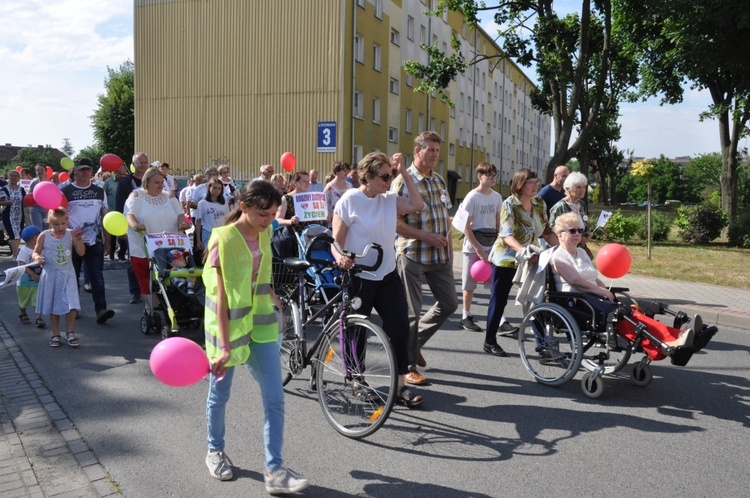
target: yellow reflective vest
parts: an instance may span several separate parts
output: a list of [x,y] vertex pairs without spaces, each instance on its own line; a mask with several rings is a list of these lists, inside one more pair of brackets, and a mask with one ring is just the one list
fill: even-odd
[[[244,363],[250,355],[250,342],[266,343],[278,340],[278,325],[273,304],[270,298],[271,286],[271,259],[270,234],[271,228],[259,234],[259,245],[261,257],[256,285],[253,290],[252,282],[253,256],[243,236],[234,224],[213,229],[206,251],[217,242],[220,266],[227,298],[230,334],[231,356],[227,366],[234,366]],[[206,265],[202,275],[205,287],[205,304],[204,323],[206,342],[206,352],[209,358],[215,358],[220,354],[222,344],[218,327],[217,304],[218,289],[216,268]]]

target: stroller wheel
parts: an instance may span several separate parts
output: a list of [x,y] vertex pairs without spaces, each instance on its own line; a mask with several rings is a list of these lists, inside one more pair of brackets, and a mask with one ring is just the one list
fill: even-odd
[[171,328],[167,325],[162,325],[160,332],[162,341],[175,335],[171,333]]
[[147,336],[150,332],[150,317],[146,314],[144,313],[141,318],[141,332]]

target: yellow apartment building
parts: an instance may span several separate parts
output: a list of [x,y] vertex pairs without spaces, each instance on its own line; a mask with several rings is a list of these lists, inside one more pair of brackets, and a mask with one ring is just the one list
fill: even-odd
[[531,108],[530,95],[533,84],[511,60],[492,58],[470,67],[447,91],[456,107],[450,107],[434,96],[413,92],[417,83],[403,69],[404,60],[428,61],[421,44],[437,44],[447,52],[452,33],[460,38],[462,54],[468,60],[479,54],[502,54],[492,37],[480,29],[468,29],[459,13],[447,12],[433,18],[424,13],[435,0],[135,0],[135,59],[136,149],[147,152],[152,160],[168,161],[176,175],[188,175],[211,164],[229,163],[234,178],[244,180],[256,177],[261,164],[273,164],[278,172],[280,155],[288,150],[296,155],[298,169],[318,169],[324,177],[337,159],[353,163],[375,149],[390,154],[401,150],[411,160],[414,137],[424,130],[435,130],[444,138],[438,170],[461,199],[475,183],[473,166],[486,159],[501,170],[502,194],[506,194],[514,170],[526,166],[542,174],[550,155],[550,118]]

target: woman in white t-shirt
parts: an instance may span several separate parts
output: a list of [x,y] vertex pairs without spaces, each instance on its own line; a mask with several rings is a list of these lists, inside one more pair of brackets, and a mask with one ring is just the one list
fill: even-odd
[[346,191],[354,187],[346,181],[347,175],[351,168],[347,162],[337,161],[334,165],[333,171],[334,179],[325,185],[324,191],[328,214],[328,223],[332,223],[333,214],[337,203]]
[[[397,272],[394,245],[397,217],[418,211],[423,207],[422,198],[410,175],[406,174],[406,168],[402,154],[398,153],[393,156],[394,169],[388,156],[377,152],[366,155],[358,165],[361,187],[346,191],[336,205],[333,217],[333,238],[341,249],[360,254],[373,242],[383,246],[383,258],[380,267],[375,272],[361,273],[353,277],[353,288],[362,302],[358,312],[367,316],[375,309],[383,321],[383,328],[390,340],[395,354],[399,378],[398,401],[411,409],[422,403],[422,397],[404,384],[404,375],[408,373],[408,352],[409,320],[403,284]],[[391,180],[398,174],[402,174],[409,193],[408,197],[402,197],[390,191]],[[334,247],[333,252],[340,267],[346,270],[352,266],[354,260],[337,252]],[[362,261],[367,265],[373,262]]]
[[197,242],[198,248],[202,251],[207,245],[213,228],[224,225],[227,217],[230,211],[230,206],[224,196],[224,187],[221,181],[216,178],[212,178],[207,185],[207,189],[206,198],[199,201],[196,211],[195,227],[200,235]]

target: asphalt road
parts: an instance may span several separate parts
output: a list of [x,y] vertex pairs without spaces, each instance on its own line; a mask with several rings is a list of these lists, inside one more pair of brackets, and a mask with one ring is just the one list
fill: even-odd
[[[582,373],[561,388],[538,385],[523,368],[514,339],[500,338],[500,344],[512,354],[507,358],[495,358],[480,351],[484,334],[460,330],[457,315],[422,350],[429,366],[423,371],[432,384],[421,390],[426,400],[420,411],[397,407],[384,427],[368,439],[359,442],[339,436],[327,423],[305,380],[294,380],[287,391],[284,455],[288,466],[304,473],[313,481],[305,496],[431,497],[560,496],[747,496],[750,434],[749,330],[722,329],[707,350],[695,355],[687,367],[673,367],[668,360],[653,364],[654,381],[644,389],[629,383],[629,368],[619,375],[607,378],[605,394],[598,401],[584,397],[578,384]],[[76,323],[82,347],[47,348],[48,333],[19,323],[13,290],[5,290],[6,302],[0,313],[34,366],[126,497],[266,496],[262,484],[262,408],[256,384],[246,372],[237,373],[227,416],[227,453],[234,462],[236,479],[222,483],[210,477],[205,466],[205,382],[181,389],[162,386],[149,371],[148,357],[158,338],[140,333],[141,305],[129,305],[125,270],[115,264],[105,272],[108,302],[117,314],[107,325],[95,325],[91,296],[82,292],[83,317]],[[489,292],[479,288],[475,316],[484,317]],[[509,316],[519,318],[519,308],[509,305]]]

